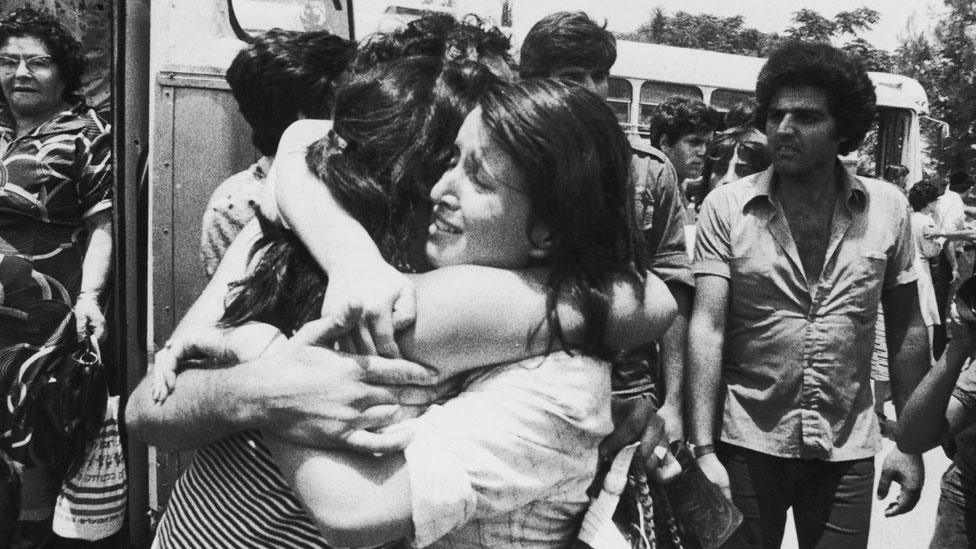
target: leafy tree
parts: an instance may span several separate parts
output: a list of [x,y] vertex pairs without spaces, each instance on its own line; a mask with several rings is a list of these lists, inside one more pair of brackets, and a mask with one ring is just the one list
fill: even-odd
[[[976,61],[976,46],[973,39],[976,26],[976,6],[965,0],[944,0],[949,11],[941,20],[937,21],[931,34],[915,33],[904,38],[895,55],[896,70],[918,80],[927,92],[932,116],[949,124],[950,132],[942,147],[937,147],[930,151],[938,160],[943,174],[955,171],[966,171],[976,160],[976,152],[971,148],[976,142]],[[938,145],[938,139],[932,138],[931,142]]]
[[826,42],[834,42],[844,37],[850,37],[841,47],[862,59],[870,70],[889,70],[893,64],[890,54],[874,47],[864,39],[858,37],[857,33],[871,28],[880,20],[879,12],[863,7],[838,13],[831,20],[810,9],[802,9],[794,13],[791,27],[786,30],[785,37],[774,33],[766,33],[745,25],[743,16],[724,17],[707,14],[690,14],[681,10],[670,16],[659,7],[654,9],[649,20],[632,32],[617,35],[623,39],[754,56],[764,56],[784,38],[793,38]]
[[723,17],[707,14],[698,15],[680,11],[671,16],[667,15],[661,8],[655,8],[649,21],[641,25],[634,32],[617,35],[623,39],[700,49],[757,56],[762,54],[770,36],[755,29],[744,26],[743,16]]

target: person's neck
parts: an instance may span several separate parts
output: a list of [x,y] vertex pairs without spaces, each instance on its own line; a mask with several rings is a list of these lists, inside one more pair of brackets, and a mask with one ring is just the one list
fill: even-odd
[[805,203],[811,206],[821,204],[825,201],[833,201],[838,189],[838,181],[833,164],[802,174],[777,174],[778,180],[778,192],[782,199],[801,204]]
[[62,102],[56,107],[45,112],[24,114],[11,110],[15,124],[15,133],[16,137],[20,137],[29,133],[55,117],[67,108],[67,103]]

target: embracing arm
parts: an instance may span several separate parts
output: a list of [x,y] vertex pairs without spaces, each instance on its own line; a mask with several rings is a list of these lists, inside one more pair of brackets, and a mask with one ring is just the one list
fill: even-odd
[[[417,290],[417,319],[413,326],[401,333],[398,340],[404,355],[432,366],[444,379],[475,367],[545,354],[550,334],[545,321],[546,300],[545,281],[547,272],[542,269],[514,271],[475,266],[455,266],[440,269],[413,277]],[[657,339],[668,328],[676,313],[675,301],[665,285],[655,275],[647,274],[642,301],[629,281],[618,279],[613,287],[611,303],[612,311],[606,335],[608,345],[615,348],[626,348]],[[583,330],[582,315],[567,298],[557,305],[560,320],[568,341],[580,341]]]
[[380,456],[340,451],[326,451],[287,444],[275,437],[265,434],[265,439],[287,482],[291,485],[328,543],[338,547],[366,547],[413,536],[412,510],[409,474],[402,451]]

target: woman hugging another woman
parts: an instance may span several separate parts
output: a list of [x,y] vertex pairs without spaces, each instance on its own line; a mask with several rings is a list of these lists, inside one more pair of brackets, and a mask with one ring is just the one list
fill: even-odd
[[[419,547],[569,547],[588,501],[585,491],[597,468],[599,443],[611,430],[608,354],[629,331],[653,340],[668,327],[676,306],[661,282],[644,271],[641,236],[634,224],[628,178],[630,150],[612,112],[600,98],[578,86],[545,80],[505,85],[477,66],[450,67],[432,58],[411,58],[355,75],[337,95],[333,130],[310,150],[313,167],[342,209],[361,223],[390,264],[412,270],[436,269],[417,276],[416,322],[396,336],[405,357],[432,365],[446,375],[462,374],[455,395],[406,422],[414,437],[404,451],[381,456],[292,445],[269,433],[241,432],[203,448],[178,484],[159,529],[157,547],[200,545],[212,540],[269,543],[284,547],[369,546],[404,539]],[[296,236],[267,224],[250,271],[229,301],[223,324],[251,329],[265,323],[290,336],[317,315],[327,279]],[[208,348],[208,330],[182,331],[184,348]],[[635,296],[639,311],[620,310],[621,295]]]

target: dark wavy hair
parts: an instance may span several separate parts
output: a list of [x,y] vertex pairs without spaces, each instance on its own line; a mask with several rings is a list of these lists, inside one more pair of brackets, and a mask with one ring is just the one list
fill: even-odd
[[923,180],[914,184],[908,191],[908,201],[913,211],[920,211],[931,203],[939,199],[942,192],[938,184],[928,180]]
[[771,165],[772,161],[768,146],[762,133],[750,125],[736,127],[716,135],[706,150],[702,173],[702,183],[694,191],[689,193],[694,200],[696,208],[700,208],[706,195],[714,189],[713,176],[718,173],[723,173],[728,169],[728,165],[734,155],[736,147],[740,147],[740,158],[747,164],[746,173],[738,174],[743,177],[765,170]]
[[84,56],[81,43],[47,10],[22,7],[11,12],[0,20],[0,45],[4,45],[9,39],[17,37],[33,37],[43,42],[58,70],[65,87],[62,99],[68,102],[76,99],[81,86],[81,78],[87,66],[87,62]]
[[283,131],[302,114],[310,118],[327,118],[331,112],[334,87],[355,53],[355,43],[324,31],[302,32],[273,29],[256,37],[237,54],[226,73],[226,79],[245,119],[253,129],[252,142],[263,155],[275,155]]
[[[421,271],[429,268],[423,252],[424,236],[430,217],[429,190],[449,165],[454,140],[463,120],[487,87],[500,81],[477,63],[453,64],[433,57],[411,57],[352,76],[336,90],[332,132],[309,147],[308,166],[328,187],[339,203],[366,228],[387,261],[402,271]],[[225,325],[237,325],[249,321],[268,322],[288,334],[319,314],[327,278],[295,234],[268,223],[259,215],[265,234],[253,249],[261,254],[249,276],[236,284],[222,320]]]
[[511,85],[493,87],[480,103],[483,123],[488,134],[524,173],[533,219],[544,222],[551,231],[554,243],[544,263],[550,267],[547,318],[553,335],[567,348],[555,310],[558,296],[570,296],[577,302],[586,321],[582,348],[584,352],[608,356],[601,342],[607,326],[611,274],[620,273],[632,276],[635,283],[642,280],[645,267],[643,239],[634,219],[633,195],[629,181],[631,149],[613,113],[603,99],[579,85],[546,79],[534,79]]
[[650,138],[652,146],[659,147],[661,138],[665,138],[669,146],[673,146],[684,136],[695,133],[716,131],[721,121],[721,115],[715,109],[701,101],[677,96],[669,98],[658,106],[650,122],[651,129]]
[[860,61],[839,49],[827,44],[794,40],[790,40],[777,48],[769,57],[758,78],[756,90],[757,101],[756,122],[758,127],[765,128],[772,99],[776,92],[785,87],[809,86],[823,91],[827,94],[828,108],[835,121],[838,133],[841,138],[838,154],[845,155],[857,149],[874,122],[876,114],[876,97],[873,84]]
[[606,25],[600,26],[583,12],[554,12],[540,20],[529,30],[522,43],[519,62],[519,73],[522,78],[545,77],[553,74],[556,70],[567,67],[577,67],[605,72],[609,72],[617,57],[616,38],[606,29]]
[[[457,61],[478,61],[483,57],[497,57],[511,67],[514,63],[511,54],[511,40],[499,28],[492,26],[477,16],[470,13],[459,20],[452,15],[443,13],[430,13],[410,22],[405,26],[390,32],[376,33],[367,36],[361,41],[354,65],[357,70],[370,68],[378,63],[391,61],[411,56],[423,55]],[[477,56],[469,55],[473,51]]]

